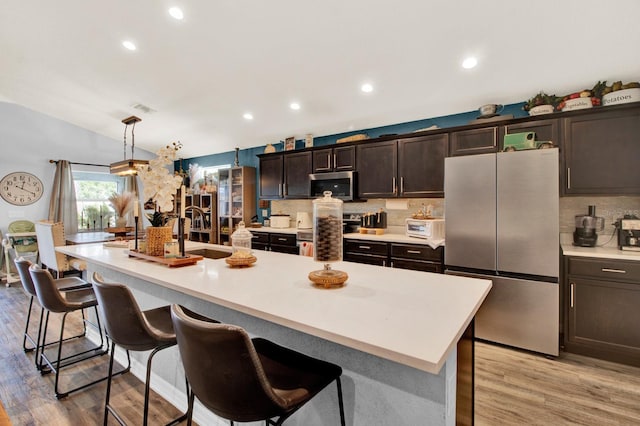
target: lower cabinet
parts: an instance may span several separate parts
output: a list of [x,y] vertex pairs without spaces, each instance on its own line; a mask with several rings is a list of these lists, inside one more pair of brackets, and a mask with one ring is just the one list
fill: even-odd
[[359,263],[371,264],[381,266],[386,266],[403,269],[407,269],[438,273],[443,273],[444,247],[439,247],[434,249],[427,245],[379,242],[356,239],[344,239],[344,260]]
[[565,265],[567,269],[565,315],[565,350],[611,361],[640,366],[640,282],[640,262],[590,258],[568,257]]
[[252,249],[257,250],[271,251],[292,254],[299,254],[299,250],[297,246],[296,235],[294,234],[278,233],[260,232],[252,231]]

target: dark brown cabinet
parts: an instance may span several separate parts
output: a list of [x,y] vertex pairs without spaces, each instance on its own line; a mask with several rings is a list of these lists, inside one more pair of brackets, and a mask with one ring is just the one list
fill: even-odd
[[356,169],[358,173],[358,194],[359,198],[391,198],[397,196],[397,140],[371,143],[357,145],[356,152]]
[[259,186],[261,199],[304,198],[309,198],[309,175],[312,169],[312,153],[308,151],[281,154],[271,154],[259,157],[260,169]]
[[449,155],[456,156],[469,155],[498,152],[498,127],[492,126],[492,127],[468,129],[455,131],[450,132],[451,151]]
[[384,242],[375,242],[367,240],[351,239],[344,239],[343,246],[344,254],[343,258],[345,261],[382,266],[388,266],[388,244]]
[[345,146],[315,150],[313,152],[313,173],[348,171],[353,171],[355,168],[355,153],[356,149],[354,145]]
[[499,135],[498,148],[500,150],[504,149],[503,140],[505,134],[510,134],[526,132],[535,132],[537,141],[550,141],[556,146],[560,146],[561,142],[561,138],[560,119],[556,119],[536,120],[537,121],[507,124],[502,129],[502,133]]
[[438,273],[443,273],[444,251],[444,247],[438,247],[434,249],[427,245],[419,244],[397,243],[391,243],[359,239],[344,239],[344,260],[359,263],[369,264],[381,266],[388,266],[401,269],[406,269]]
[[565,317],[565,347],[567,351],[617,362],[640,366],[640,308],[640,262],[593,258],[569,257],[566,261],[567,278]]
[[427,197],[443,197],[444,175],[444,160],[448,151],[448,133],[365,144],[358,145],[356,161],[358,174],[358,194],[360,198]]
[[312,156],[310,151],[286,154],[283,159],[284,165],[283,198],[309,198],[309,175],[312,170]]
[[252,235],[252,249],[257,250],[271,251],[292,254],[298,254],[299,252],[297,245],[296,234],[278,233],[274,233],[258,231],[251,231]]
[[429,136],[398,140],[398,167],[399,197],[442,197],[444,193],[444,161],[448,151],[448,133]]
[[428,272],[443,273],[444,269],[443,265],[444,253],[444,247],[438,247],[434,249],[427,245],[390,243],[390,266],[395,268],[416,270]]
[[564,191],[566,195],[580,194],[599,195],[611,195],[640,194],[640,168],[637,163],[640,158],[640,107],[616,109],[608,111],[601,111],[573,116],[564,119],[563,125],[564,133],[565,168]]
[[267,156],[261,156],[259,159],[260,174],[259,179],[259,197],[262,199],[279,199],[283,197],[283,190],[282,186],[283,182],[283,154],[271,154]]

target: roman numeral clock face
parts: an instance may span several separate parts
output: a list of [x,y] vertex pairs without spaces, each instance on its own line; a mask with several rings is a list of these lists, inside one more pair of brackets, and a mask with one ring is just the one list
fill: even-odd
[[20,206],[32,204],[39,200],[43,193],[43,185],[40,179],[31,173],[21,172],[15,172],[4,176],[0,182],[0,196],[9,203]]

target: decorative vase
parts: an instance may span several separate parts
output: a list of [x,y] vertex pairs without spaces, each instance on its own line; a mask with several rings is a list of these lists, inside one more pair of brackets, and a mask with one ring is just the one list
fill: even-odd
[[164,243],[172,241],[172,228],[165,226],[159,227],[146,227],[146,239],[147,243],[146,246],[147,254],[153,256],[164,256]]
[[116,228],[122,228],[126,227],[126,225],[127,221],[125,217],[118,217],[116,220],[115,225],[116,223]]

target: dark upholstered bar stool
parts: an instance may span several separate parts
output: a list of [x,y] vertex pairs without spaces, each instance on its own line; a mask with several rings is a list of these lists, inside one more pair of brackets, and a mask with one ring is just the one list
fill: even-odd
[[[148,310],[141,311],[131,292],[125,285],[105,282],[99,274],[93,273],[93,284],[108,335],[112,341],[111,356],[107,386],[104,417],[104,426],[108,424],[108,416],[110,412],[120,424],[125,425],[124,421],[110,404],[111,376],[115,347],[117,345],[125,349],[129,358],[129,351],[152,351],[149,356],[147,362],[143,416],[143,424],[147,425],[148,419],[149,397],[152,360],[156,353],[162,350],[176,345],[176,338],[171,320],[170,307],[166,306]],[[178,423],[188,418],[186,413],[171,421],[169,425]],[[189,386],[187,382],[186,387],[187,399],[189,394]]]
[[[34,359],[36,366],[39,366],[39,354],[41,346],[46,347],[57,342],[46,343],[44,342],[40,343],[41,331],[41,327],[44,314],[44,308],[40,307],[40,317],[38,325],[38,335],[35,341],[29,333],[30,319],[34,299],[37,299],[37,295],[29,270],[32,262],[26,259],[19,257],[14,261],[25,293],[30,296],[30,298],[25,325],[25,329],[23,339],[23,351],[28,352],[35,351],[35,357]],[[77,277],[70,277],[55,280],[55,284],[58,290],[63,291],[80,289],[81,288],[90,288],[91,284]],[[65,340],[83,337],[85,332],[83,327],[83,332],[79,335],[70,337]],[[31,343],[31,347],[27,347],[27,341]]]
[[179,348],[186,374],[191,387],[188,415],[188,422],[190,426],[195,395],[206,408],[229,421],[232,426],[237,422],[264,421],[268,425],[280,425],[295,412],[333,381],[337,383],[338,397],[341,425],[345,425],[342,391],[340,379],[343,370],[338,366],[283,347],[262,338],[250,338],[244,329],[233,325],[207,323],[191,317],[179,305],[172,305],[171,312]]
[[[39,302],[46,311],[45,321],[42,327],[42,342],[46,342],[47,328],[50,313],[63,313],[59,338],[57,342],[57,359],[50,360],[43,347],[40,356],[40,368],[42,375],[51,372],[55,373],[54,390],[55,394],[58,399],[65,397],[71,393],[88,387],[107,379],[106,376],[88,383],[85,383],[64,391],[59,390],[59,378],[61,369],[88,359],[105,354],[108,350],[108,339],[106,344],[100,324],[97,309],[97,301],[92,288],[86,288],[61,292],[56,286],[55,281],[49,271],[41,269],[36,265],[32,265],[29,269]],[[67,314],[88,308],[94,308],[98,324],[93,324],[85,319],[83,314],[83,322],[95,326],[100,334],[100,344],[62,358],[62,346],[64,342],[64,333]]]

